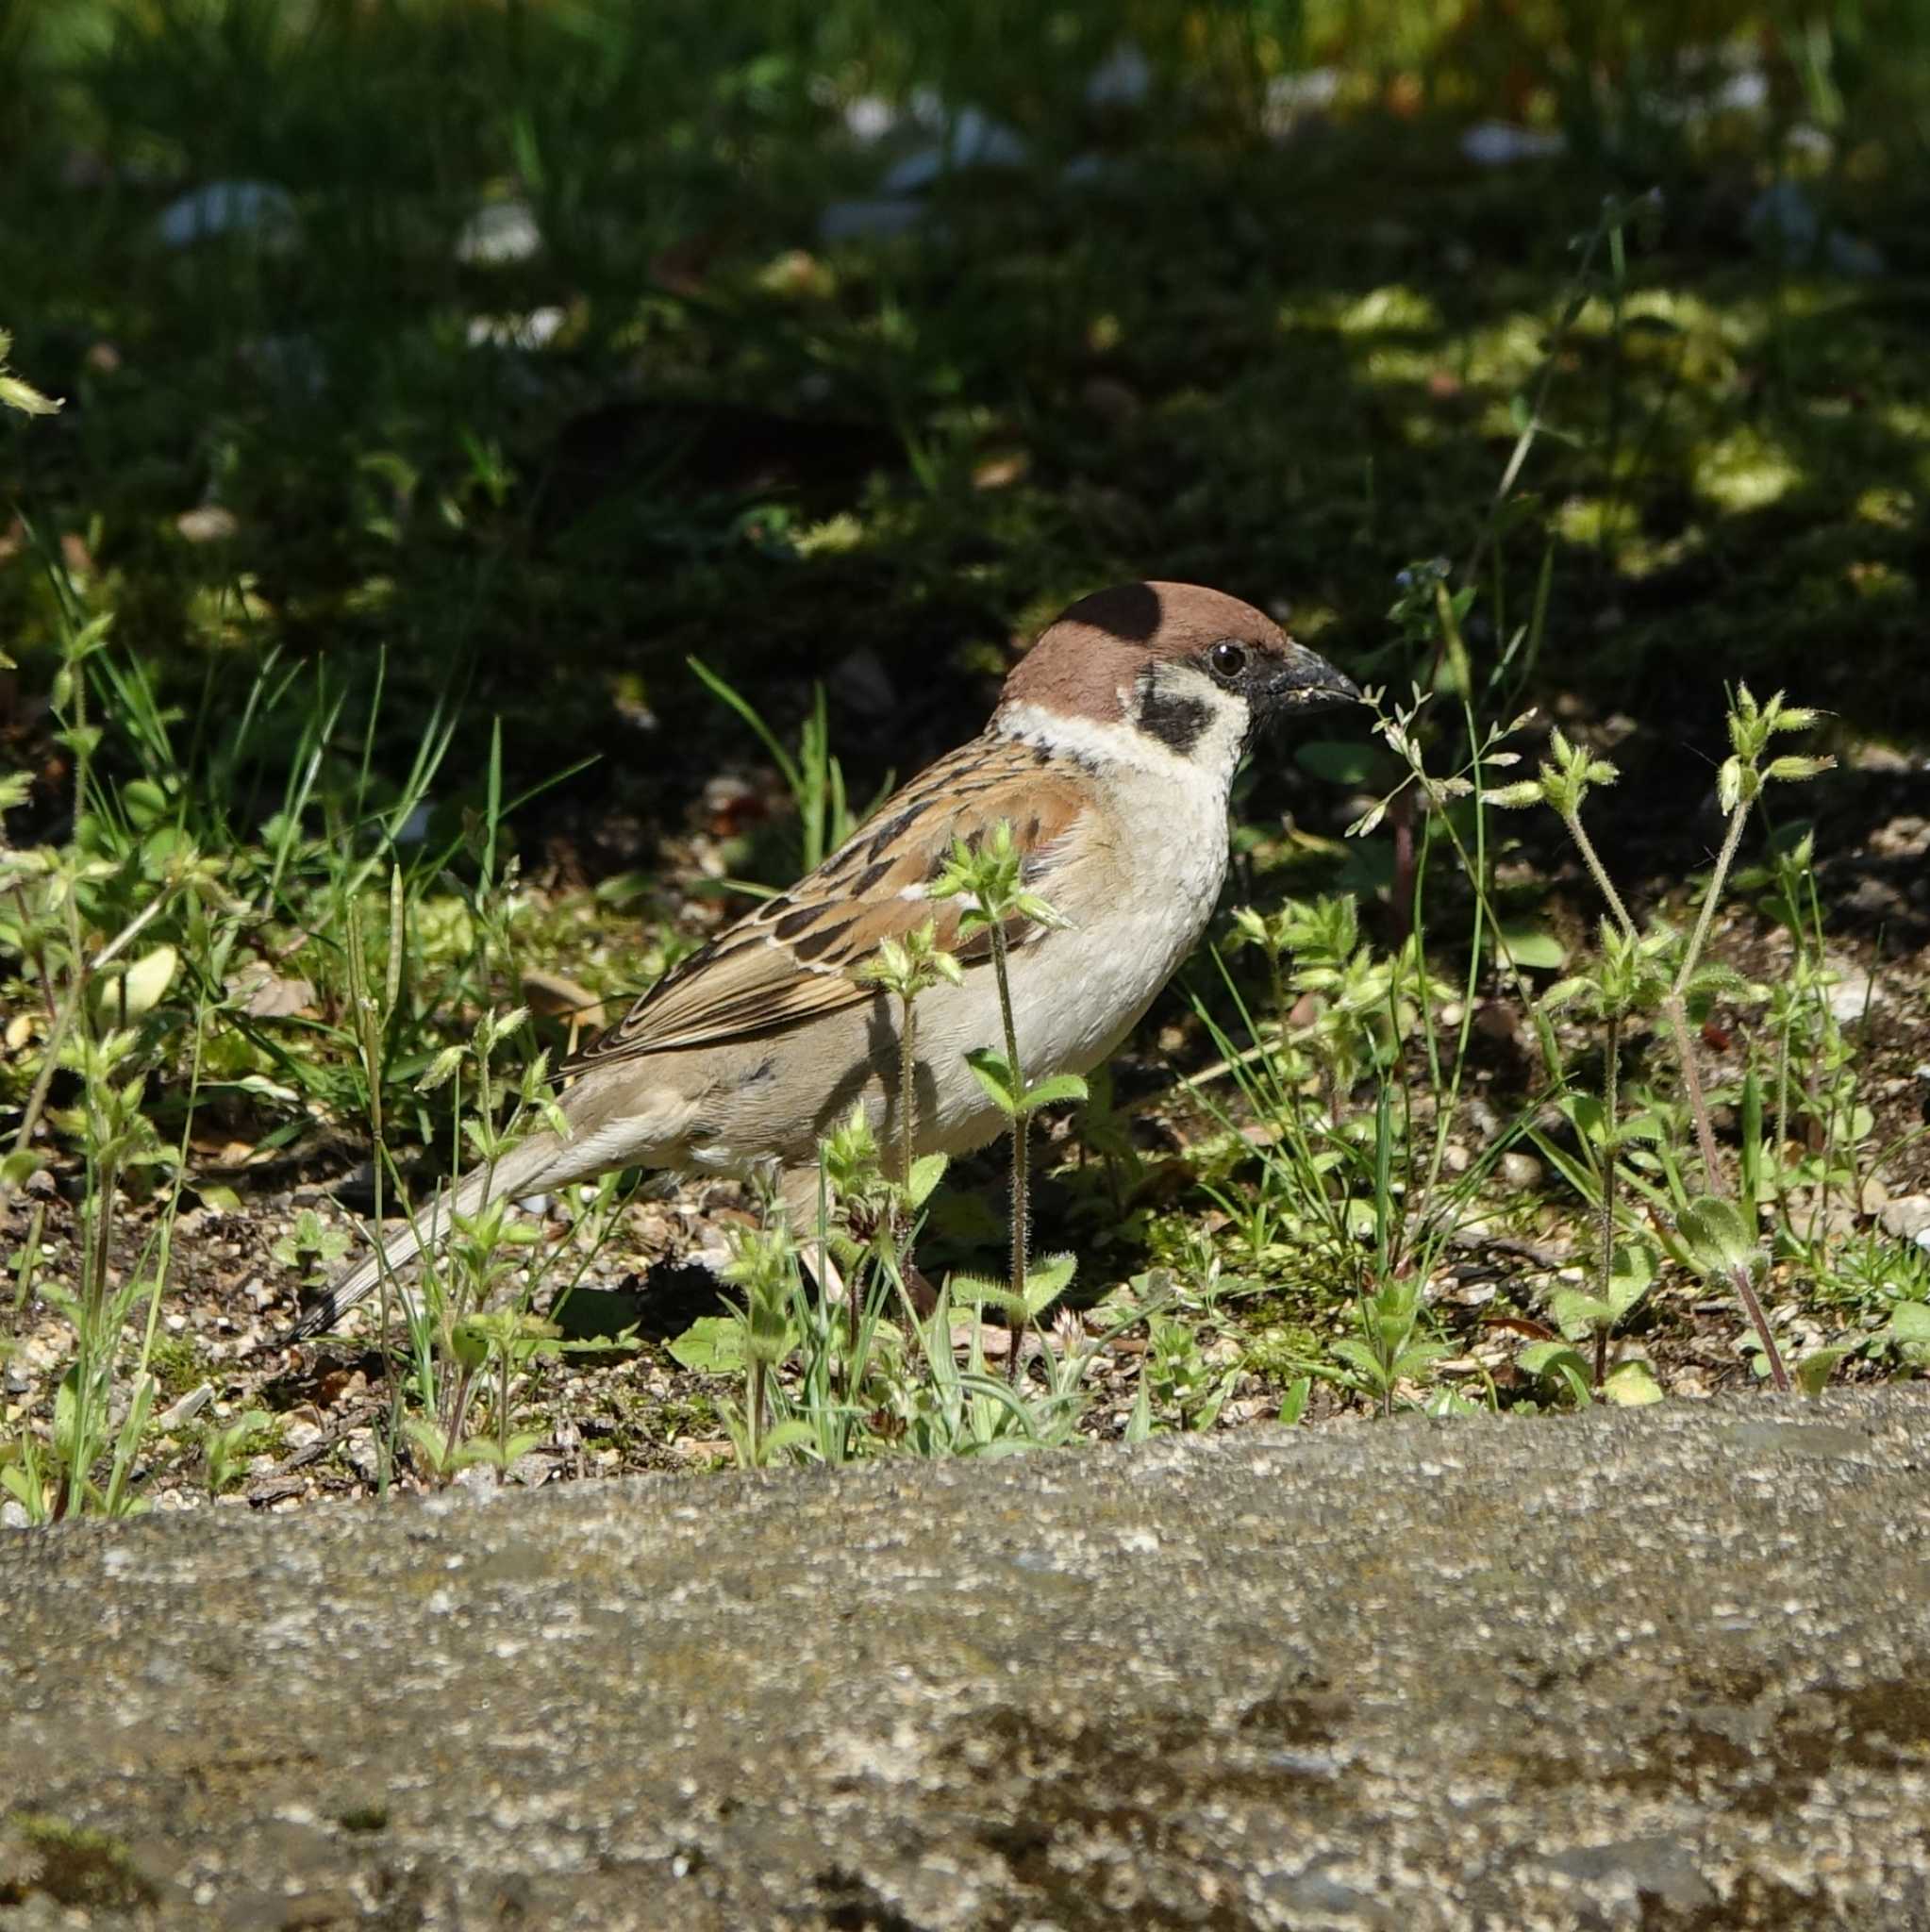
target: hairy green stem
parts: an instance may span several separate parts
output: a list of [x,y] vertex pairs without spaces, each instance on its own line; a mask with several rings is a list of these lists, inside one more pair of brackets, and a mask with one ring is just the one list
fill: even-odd
[[914,1001],[908,993],[901,996],[900,1058],[898,1092],[901,1154],[901,1179],[907,1191],[907,1210],[915,1153],[915,1117],[916,1113],[915,1061],[916,1047]]
[[1700,958],[1727,874],[1735,857],[1750,808],[1746,802],[1738,805],[1731,813],[1722,846],[1687,949],[1673,985],[1673,992],[1679,996],[1685,991]]
[[[1710,1113],[1690,1031],[1684,994],[1712,924],[1715,908],[1739,846],[1749,806],[1740,803],[1730,815],[1723,841],[1687,949],[1671,992],[1663,1003],[1695,1129],[1708,1193],[1718,1198],[1727,1195]],[[1729,1275],[1765,1354],[1772,1384],[1780,1393],[1791,1388],[1787,1371],[1747,1268],[1736,1268]],[[1626,908],[1587,834],[1578,813],[1566,813],[1563,820],[1620,926],[1633,940],[1637,930]]]
[[74,719],[75,781],[74,803],[74,830],[75,846],[79,847],[82,822],[87,813],[92,776],[92,753],[87,725],[87,675],[85,656],[69,656]]
[[1464,582],[1474,582],[1486,551],[1498,530],[1501,512],[1541,426],[1541,413],[1556,373],[1560,367],[1568,335],[1582,313],[1588,292],[1589,273],[1607,228],[1601,219],[1584,243],[1581,258],[1570,282],[1560,319],[1550,338],[1528,406],[1526,421],[1515,442],[1461,575]]
[[497,1421],[498,1451],[496,1473],[496,1487],[502,1487],[507,1470],[509,1431],[509,1401],[512,1349],[506,1339],[501,1346]]
[[[1711,1118],[1689,1032],[1686,1006],[1679,995],[1672,993],[1663,1006],[1672,1031],[1695,1126],[1709,1194],[1718,1197],[1726,1197]],[[1780,1392],[1789,1392],[1792,1385],[1747,1268],[1738,1266],[1728,1274],[1762,1347],[1773,1387]]]
[[1632,939],[1636,937],[1637,929],[1625,905],[1594,847],[1577,812],[1564,814],[1564,824],[1589,868],[1613,916],[1625,934]]
[[[1474,1012],[1481,966],[1486,896],[1478,882],[1486,878],[1486,810],[1482,801],[1485,781],[1479,739],[1471,704],[1464,696],[1463,712],[1472,752],[1471,764],[1473,774],[1475,892],[1473,902],[1473,924],[1454,1063],[1445,1104],[1437,1108],[1436,1124],[1425,1181],[1420,1194],[1423,1206],[1431,1208],[1457,1112]],[[1438,1095],[1443,1085],[1424,958],[1421,968],[1421,1003],[1432,1085]],[[1423,850],[1415,879],[1415,926],[1423,930],[1422,896],[1437,812],[1423,819]]]
[[1014,1091],[1023,1098],[1012,1121],[1011,1269],[1011,1285],[1018,1307],[1011,1319],[1008,1374],[1013,1383],[1019,1379],[1022,1352],[1027,1327],[1025,1306],[1029,1233],[1029,1115],[1023,1107],[1023,1076],[1020,1064],[1013,1006],[1009,985],[1007,938],[1002,922],[993,922],[990,927],[1008,1070]]
[[[1598,1270],[1598,1298],[1605,1306],[1608,1305],[1613,1263],[1618,1146],[1619,1070],[1622,1015],[1619,1011],[1607,1014],[1605,1048],[1604,1097],[1604,1153]],[[1606,1376],[1608,1339],[1612,1322],[1604,1319],[1597,1329],[1593,1386],[1599,1393]]]
[[[1731,811],[1723,839],[1691,936],[1665,1007],[1683,1069],[1685,1089],[1689,1099],[1709,1192],[1720,1197],[1727,1193],[1719,1161],[1712,1122],[1690,1034],[1684,995],[1705,946],[1718,903],[1736,855],[1750,808],[1749,801],[1741,801]],[[1778,1392],[1789,1392],[1790,1379],[1747,1266],[1731,1269],[1730,1279],[1762,1346],[1772,1385]]]

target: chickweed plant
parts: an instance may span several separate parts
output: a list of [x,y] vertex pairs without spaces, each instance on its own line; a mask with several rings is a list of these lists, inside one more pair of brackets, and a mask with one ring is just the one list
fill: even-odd
[[[164,1140],[148,1108],[147,1081],[160,1044],[177,1022],[163,1005],[180,966],[177,946],[158,940],[161,919],[170,915],[199,941],[198,953],[218,973],[232,950],[238,925],[217,865],[166,831],[145,836],[93,781],[93,757],[103,734],[88,714],[89,661],[105,648],[109,621],[73,615],[53,694],[60,742],[74,758],[76,819],[74,841],[62,850],[0,851],[0,944],[28,963],[38,987],[43,1043],[10,1150],[0,1162],[0,1201],[29,1181],[39,1163],[31,1143],[42,1124],[78,1149],[83,1165],[77,1279],[62,1280],[41,1269],[42,1217],[36,1214],[19,1263],[18,1294],[36,1290],[68,1324],[74,1339],[45,1437],[25,1424],[0,1451],[0,1483],[36,1523],[91,1511],[118,1516],[140,1507],[131,1483],[158,1382],[150,1368],[182,1184],[183,1142]],[[163,1204],[129,1265],[117,1252],[117,1216],[125,1188],[153,1191],[158,1181]],[[185,1135],[202,1075],[199,1025],[187,1049]],[[73,1104],[52,1106],[57,1073],[73,1082]],[[122,1331],[132,1324],[140,1333],[129,1374]]]
[[954,1300],[955,1280],[939,1289],[931,1310],[922,1315],[903,1275],[901,1228],[922,1209],[943,1167],[936,1156],[917,1163],[910,1191],[888,1175],[869,1123],[860,1108],[825,1138],[822,1158],[824,1235],[843,1277],[845,1308],[807,1285],[795,1237],[774,1218],[759,1228],[733,1228],[724,1275],[742,1297],[727,1313],[695,1322],[672,1346],[684,1367],[739,1378],[740,1399],[724,1405],[724,1417],[736,1461],[749,1469],[789,1460],[838,1464],[884,1454],[933,1457],[997,1455],[1070,1441],[1087,1404],[1090,1372],[1119,1332],[1144,1316],[1136,1306],[1090,1338],[1076,1322],[1039,1336],[1040,1371],[1020,1386],[988,1368],[980,1295]]
[[[1613,1363],[1611,1339],[1647,1293],[1662,1254],[1737,1295],[1765,1375],[1780,1390],[1792,1384],[1759,1293],[1768,1260],[1755,1212],[1788,1188],[1786,1119],[1801,1089],[1789,1048],[1798,1022],[1788,1008],[1774,1014],[1776,1132],[1764,1138],[1760,1081],[1753,1072],[1744,1095],[1745,1148],[1734,1174],[1720,1146],[1697,1036],[1714,1003],[1756,1007],[1769,995],[1707,957],[1707,941],[1749,820],[1770,788],[1816,778],[1831,760],[1777,750],[1776,740],[1808,729],[1816,714],[1739,686],[1728,710],[1729,757],[1717,777],[1724,836],[1682,931],[1657,919],[1639,926],[1590,841],[1584,802],[1618,776],[1614,764],[1555,729],[1533,777],[1506,777],[1529,718],[1483,731],[1463,704],[1466,758],[1444,774],[1428,766],[1430,695],[1417,686],[1405,706],[1369,691],[1377,731],[1406,775],[1350,829],[1370,831],[1407,794],[1419,802],[1411,935],[1384,955],[1361,943],[1351,900],[1319,900],[1234,913],[1232,942],[1262,953],[1273,1014],[1256,1020],[1227,976],[1252,1045],[1219,1041],[1251,1110],[1264,1124],[1261,1186],[1240,1198],[1223,1185],[1213,1190],[1251,1249],[1322,1253],[1356,1291],[1355,1332],[1333,1343],[1334,1364],[1313,1367],[1388,1410],[1450,1350],[1426,1337],[1421,1287],[1465,1227],[1489,1225],[1489,1184],[1505,1151],[1531,1144],[1589,1206],[1594,1248],[1588,1289],[1560,1289],[1550,1305],[1556,1334],[1522,1351],[1518,1370],[1562,1399],[1650,1402],[1661,1393],[1644,1362]],[[1559,819],[1606,907],[1593,953],[1536,997],[1495,908],[1489,814],[1544,807]],[[1520,1000],[1539,1048],[1540,1085],[1528,1105],[1456,1174],[1445,1158],[1462,1117],[1472,1013],[1482,975],[1491,967],[1496,997]],[[1432,975],[1419,949],[1436,846],[1450,851],[1472,891],[1468,980],[1458,991]],[[1626,1107],[1621,1067],[1630,1032],[1655,1026],[1672,1052],[1673,1085]],[[1556,1016],[1595,1023],[1601,1074],[1591,1086],[1557,1039]],[[1780,854],[1772,873],[1784,904],[1814,903],[1806,841]],[[1440,591],[1434,605],[1454,654],[1465,608]]]
[[[432,796],[453,732],[446,714],[433,710],[400,785],[377,777],[374,757],[380,670],[360,724],[327,668],[282,667],[271,654],[236,705],[165,708],[140,660],[116,649],[111,611],[92,608],[32,523],[25,529],[60,619],[61,656],[50,685],[54,741],[70,762],[73,808],[58,842],[0,851],[0,955],[9,959],[8,1059],[0,1073],[0,1097],[16,1115],[0,1165],[0,1201],[29,1186],[58,1147],[80,1158],[77,1265],[57,1274],[46,1262],[44,1197],[36,1203],[13,1272],[16,1297],[37,1293],[66,1321],[72,1341],[49,1417],[24,1417],[0,1447],[0,1482],[33,1520],[139,1507],[134,1477],[156,1389],[149,1365],[170,1281],[190,1135],[210,1108],[249,1133],[262,1160],[303,1135],[371,1125],[378,1208],[400,1195],[397,1130],[428,1141],[450,1024],[510,971],[511,930],[524,917],[513,869],[478,860],[503,844],[509,809],[493,756],[478,806],[441,838],[433,836]],[[290,1265],[307,1277],[322,1272],[335,1239],[298,1223]],[[191,1184],[203,1206],[239,1208],[233,1190],[202,1176]],[[8,776],[0,808],[28,804],[28,781]],[[523,1074],[513,1084],[519,1100],[542,1084]],[[418,1362],[433,1330],[417,1324]]]
[[1021,1065],[1007,960],[1014,933],[1028,924],[1049,927],[1064,924],[1053,907],[1023,885],[1023,863],[1009,821],[1001,821],[974,844],[957,839],[945,866],[929,889],[932,899],[958,898],[963,906],[958,930],[963,940],[982,931],[989,934],[1004,1039],[1004,1051],[983,1046],[967,1054],[969,1064],[983,1090],[1007,1119],[1011,1154],[1009,1279],[1004,1284],[969,1276],[954,1284],[955,1295],[1001,1308],[1010,1323],[1009,1375],[1018,1381],[1026,1330],[1070,1286],[1077,1264],[1070,1254],[1051,1257],[1033,1271],[1030,1264],[1030,1133],[1033,1117],[1046,1107],[1083,1100],[1089,1089],[1080,1075],[1065,1074],[1028,1083]]
[[900,1137],[898,1179],[909,1188],[916,1164],[916,1003],[920,995],[942,983],[962,984],[964,968],[957,957],[938,943],[935,916],[899,941],[886,938],[872,959],[862,962],[855,973],[860,982],[876,985],[895,997],[898,1009],[899,1063],[897,1073],[896,1112]]
[[1615,781],[1616,768],[1553,731],[1537,776],[1487,791],[1486,803],[1513,809],[1544,805],[1557,815],[1608,906],[1597,971],[1567,978],[1553,989],[1543,1007],[1585,998],[1603,1015],[1606,1037],[1604,1091],[1596,1110],[1571,1112],[1596,1169],[1602,1229],[1598,1260],[1598,1320],[1612,1321],[1616,1175],[1622,1144],[1615,1083],[1621,1026],[1632,1013],[1659,1010],[1673,1046],[1680,1088],[1692,1120],[1705,1187],[1699,1196],[1671,1199],[1675,1250],[1697,1273],[1733,1288],[1752,1325],[1771,1378],[1779,1391],[1790,1388],[1788,1371],[1760,1303],[1756,1284],[1764,1265],[1755,1216],[1739,1208],[1716,1135],[1691,1024],[1691,1005],[1705,1008],[1715,996],[1751,993],[1738,974],[1705,959],[1706,939],[1748,821],[1770,783],[1808,781],[1829,768],[1830,758],[1771,753],[1776,737],[1809,729],[1817,713],[1786,704],[1780,693],[1760,704],[1744,685],[1738,688],[1726,716],[1732,753],[1720,769],[1717,792],[1726,816],[1723,839],[1685,941],[1664,925],[1640,933],[1588,835],[1581,809],[1589,789]]

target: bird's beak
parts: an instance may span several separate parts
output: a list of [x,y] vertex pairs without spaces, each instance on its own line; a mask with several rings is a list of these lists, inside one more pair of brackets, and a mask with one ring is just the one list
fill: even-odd
[[1310,711],[1361,701],[1361,693],[1355,682],[1337,667],[1307,647],[1289,641],[1285,658],[1269,677],[1262,692],[1264,708],[1275,714]]

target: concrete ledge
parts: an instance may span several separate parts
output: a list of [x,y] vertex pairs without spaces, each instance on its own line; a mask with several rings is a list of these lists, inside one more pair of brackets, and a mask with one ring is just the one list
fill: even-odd
[[1223,1437],[963,1466],[887,1465],[842,1474],[667,1478],[265,1519],[227,1514],[10,1535],[1,1541],[0,1925],[877,1928],[881,1932],[1123,1927],[1438,1928],[1930,1927],[1930,1400],[1907,1390],[1824,1400]]

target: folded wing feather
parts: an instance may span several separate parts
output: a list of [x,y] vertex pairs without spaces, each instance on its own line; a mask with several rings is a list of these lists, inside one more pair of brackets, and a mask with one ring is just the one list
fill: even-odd
[[[979,741],[941,759],[890,800],[848,841],[795,887],[730,926],[639,998],[623,1020],[563,1066],[564,1074],[585,1074],[617,1061],[662,1052],[710,1046],[777,1031],[877,995],[850,974],[880,945],[935,918],[939,941],[972,966],[990,959],[990,934],[982,929],[961,941],[962,900],[925,897],[957,838],[973,843],[1004,820],[1011,823],[1028,887],[1052,899],[1055,881],[1078,863],[1077,824],[1091,807],[1090,792],[1077,776],[1043,768],[1034,746]],[[1024,945],[1038,928],[1017,920],[1007,927],[1011,945]]]

